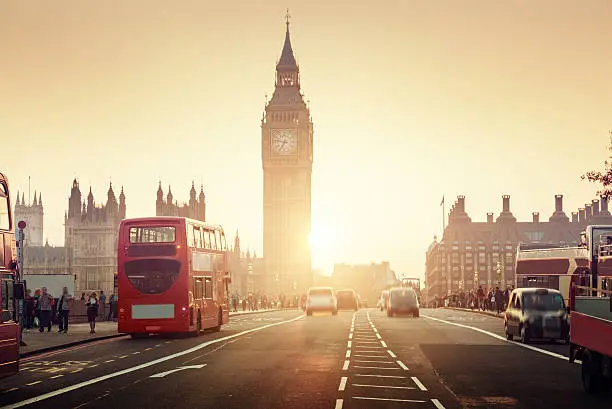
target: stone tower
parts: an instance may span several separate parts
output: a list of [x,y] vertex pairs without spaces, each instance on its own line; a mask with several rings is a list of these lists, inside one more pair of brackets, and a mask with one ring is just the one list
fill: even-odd
[[312,284],[311,259],[309,240],[311,225],[311,175],[313,159],[313,126],[309,110],[300,89],[300,81],[299,68],[293,53],[290,37],[289,21],[287,16],[285,39],[280,58],[276,66],[276,77],[275,88],[272,98],[266,105],[261,125],[262,135],[263,195],[263,238],[266,287],[267,292],[290,294],[304,291]]
[[23,193],[20,201],[19,196],[19,191],[17,194],[17,199],[15,203],[15,208],[14,212],[16,222],[23,220],[27,223],[26,234],[26,245],[36,247],[40,247],[44,245],[43,233],[44,211],[42,200],[42,195],[35,191],[33,201],[32,203],[26,203]]

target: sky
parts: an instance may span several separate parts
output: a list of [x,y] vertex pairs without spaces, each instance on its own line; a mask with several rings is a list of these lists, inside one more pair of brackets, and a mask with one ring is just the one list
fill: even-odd
[[300,66],[302,89],[310,103],[315,132],[312,186],[313,266],[329,274],[335,262],[362,263],[389,261],[397,274],[423,275],[426,248],[442,229],[442,196],[449,206],[458,194],[466,195],[466,209],[474,221],[485,221],[487,211],[500,213],[503,193],[511,195],[511,210],[519,220],[529,221],[534,210],[546,220],[554,211],[554,194],[563,194],[567,214],[593,199],[597,186],[579,180],[584,171],[603,168],[612,120],[612,50],[611,1],[537,0],[493,1],[388,0],[384,3],[312,0],[300,1],[106,0],[0,1],[0,169],[8,175],[12,189],[27,190],[42,192],[45,209],[45,235],[51,244],[63,245],[63,217],[73,178],[78,178],[83,192],[91,186],[97,202],[104,201],[111,180],[116,192],[124,186],[128,217],[155,215],[156,186],[171,187],[176,200],[187,200],[192,181],[205,187],[208,220],[223,225],[231,237],[238,228],[242,244],[262,254],[262,215],[261,118],[267,96],[273,93],[275,65],[283,45],[285,9],[290,9],[292,45]]

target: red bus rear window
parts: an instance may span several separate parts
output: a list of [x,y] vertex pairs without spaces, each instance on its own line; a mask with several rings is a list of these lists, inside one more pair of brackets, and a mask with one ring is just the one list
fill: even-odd
[[172,226],[148,226],[144,227],[130,227],[130,243],[171,243],[176,241],[176,228]]

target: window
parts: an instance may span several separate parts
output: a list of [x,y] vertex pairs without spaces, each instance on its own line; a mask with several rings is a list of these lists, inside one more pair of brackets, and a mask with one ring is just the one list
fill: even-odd
[[200,300],[203,298],[204,294],[204,278],[202,277],[197,277],[195,278],[194,279],[194,297],[196,300]]
[[202,232],[199,226],[193,226],[194,246],[194,247],[199,248],[203,248],[202,241]]
[[213,297],[213,291],[212,278],[210,277],[205,277],[204,290],[204,298],[208,299],[212,299]]
[[[170,243],[175,241],[176,237],[176,231],[175,227],[167,226],[150,226],[146,227],[134,227],[130,228],[130,243]],[[98,248],[101,243],[98,243]]]
[[14,291],[13,282],[13,278],[11,274],[3,274],[0,283],[0,295],[1,305],[0,307],[2,315],[0,322],[6,322],[14,320],[14,311],[13,306],[14,300],[13,289]]
[[11,230],[10,206],[8,194],[8,189],[5,185],[0,183],[0,229],[5,230]]
[[223,231],[220,232],[221,246],[223,248],[221,248],[224,252],[227,248],[226,245],[225,236]]
[[193,229],[191,225],[187,225],[187,246],[189,247],[193,247],[195,246],[194,241]]
[[204,244],[205,248],[210,249],[211,249],[210,232],[209,230],[203,230]]

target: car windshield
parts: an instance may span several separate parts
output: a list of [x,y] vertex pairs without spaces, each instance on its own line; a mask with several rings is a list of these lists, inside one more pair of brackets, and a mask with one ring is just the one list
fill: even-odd
[[540,294],[534,293],[528,293],[523,295],[524,307],[526,309],[546,311],[551,311],[560,310],[565,308],[563,297],[559,294],[555,293]]

